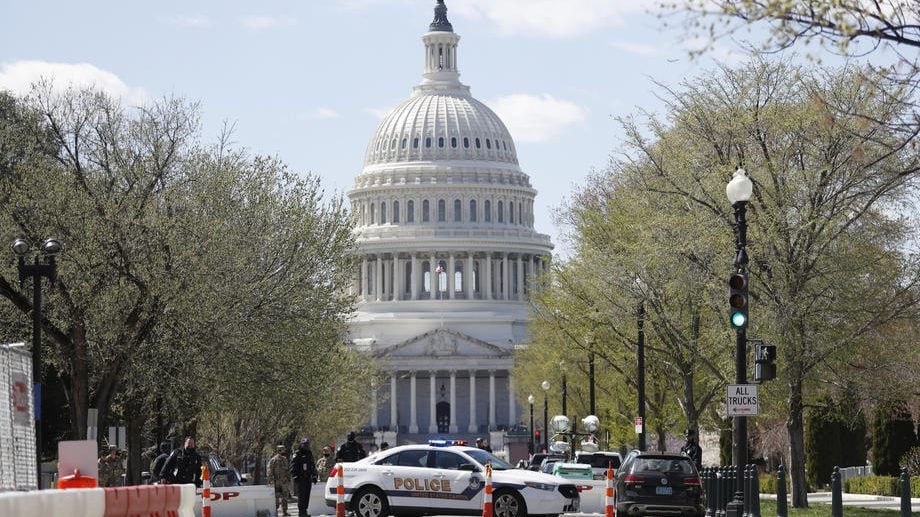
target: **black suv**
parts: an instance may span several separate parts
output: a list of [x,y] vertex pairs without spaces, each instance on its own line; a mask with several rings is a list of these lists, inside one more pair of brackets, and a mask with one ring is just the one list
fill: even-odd
[[700,476],[690,458],[681,454],[655,453],[639,453],[630,456],[616,474],[615,502],[618,515],[633,517],[652,515],[675,515],[701,517],[705,514]]

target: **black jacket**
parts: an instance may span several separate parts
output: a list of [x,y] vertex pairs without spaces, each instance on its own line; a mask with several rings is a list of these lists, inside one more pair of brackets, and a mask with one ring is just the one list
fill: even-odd
[[336,454],[335,462],[353,462],[366,457],[366,453],[360,443],[356,441],[347,441],[341,445]]
[[316,478],[317,473],[313,456],[312,451],[307,448],[300,448],[295,451],[290,464],[290,471],[291,477],[297,484],[304,484],[312,482]]
[[154,459],[151,469],[151,482],[155,482],[160,480],[161,472],[165,463],[170,455],[169,453],[162,453]]
[[193,483],[200,488],[201,484],[201,471],[202,459],[195,449],[183,449],[175,449],[169,456],[158,475],[161,480],[171,484],[184,484]]

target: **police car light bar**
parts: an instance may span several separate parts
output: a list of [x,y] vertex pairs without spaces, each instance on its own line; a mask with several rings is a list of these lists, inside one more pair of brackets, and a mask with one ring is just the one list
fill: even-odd
[[436,439],[428,440],[428,445],[438,447],[459,446],[466,446],[468,442],[464,440],[456,440]]

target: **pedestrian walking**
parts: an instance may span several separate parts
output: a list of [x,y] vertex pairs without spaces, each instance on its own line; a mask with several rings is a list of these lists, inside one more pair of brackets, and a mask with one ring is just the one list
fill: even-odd
[[321,451],[322,453],[321,457],[317,460],[316,465],[317,477],[319,482],[324,482],[328,480],[329,474],[334,464],[334,460],[332,456],[332,449],[328,446],[324,446]]
[[702,469],[702,450],[697,441],[697,437],[696,432],[692,429],[687,429],[685,432],[686,442],[680,451],[688,456],[696,467],[698,472]]
[[348,433],[346,442],[340,446],[336,454],[335,461],[338,462],[354,462],[367,456],[367,455],[363,447],[356,439],[356,435],[353,431]]
[[187,484],[194,483],[197,487],[201,487],[201,472],[202,458],[196,450],[194,437],[187,437],[184,443],[184,447],[172,451],[158,474],[161,483],[168,484]]
[[300,439],[299,448],[295,452],[290,464],[290,474],[297,491],[298,503],[298,517],[309,517],[308,508],[312,483],[316,481],[317,474],[313,455],[309,447],[310,443],[309,438],[304,438]]
[[277,445],[275,455],[271,457],[268,463],[268,483],[274,486],[275,502],[276,509],[280,508],[281,515],[288,515],[288,499],[290,496],[290,489],[289,487],[291,479],[290,470],[290,463],[286,454],[286,449],[284,445]]
[[389,447],[389,446],[388,442],[382,442],[380,446],[380,451],[384,451],[388,449]]
[[166,441],[160,443],[159,450],[160,454],[153,459],[150,470],[151,474],[150,483],[154,484],[160,481],[160,473],[171,451],[171,444]]
[[99,484],[103,487],[111,487],[120,486],[122,477],[124,470],[122,460],[115,445],[110,445],[107,454],[99,458],[98,462],[99,476]]

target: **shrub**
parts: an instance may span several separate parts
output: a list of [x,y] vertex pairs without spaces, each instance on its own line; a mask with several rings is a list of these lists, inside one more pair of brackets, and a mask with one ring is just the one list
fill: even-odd
[[920,479],[920,446],[915,446],[908,450],[901,458],[899,465],[902,468],[907,468],[912,477]]
[[902,401],[896,401],[890,404],[880,405],[876,410],[876,414],[873,425],[873,465],[875,474],[893,476],[899,474],[899,461],[908,449],[915,445],[916,441],[912,419],[906,404]]
[[[892,476],[867,476],[850,478],[844,481],[844,491],[848,493],[864,494],[888,496],[900,496],[900,481],[898,477]],[[911,479],[911,497],[920,497],[920,476],[913,476]]]
[[[760,493],[768,493],[775,494],[777,487],[777,479],[775,474],[768,474],[766,475],[762,475],[759,479]],[[791,493],[791,480],[787,472],[786,479],[786,492],[787,494]]]

